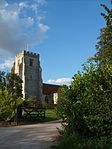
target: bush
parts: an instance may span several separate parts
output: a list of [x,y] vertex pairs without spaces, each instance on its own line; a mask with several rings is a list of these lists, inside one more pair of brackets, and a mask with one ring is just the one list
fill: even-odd
[[59,138],[58,145],[53,147],[53,148],[58,149],[111,149],[112,147],[112,139],[110,143],[109,141],[109,144],[107,144],[106,139],[107,138],[103,137],[100,139],[85,138],[78,134],[67,134],[65,131],[64,134],[58,138],[58,140]]
[[36,107],[41,108],[42,106],[41,100],[37,99],[37,97],[33,96],[32,96],[26,100],[23,101],[23,106],[28,107]]
[[12,119],[16,116],[16,110],[19,104],[20,105],[22,103],[22,99],[21,98],[17,99],[15,99],[15,97],[12,93],[8,94],[10,93],[6,90],[2,91],[0,89],[0,119],[6,121],[8,121]]
[[57,110],[58,115],[63,119],[65,125],[64,126],[65,130],[71,135],[75,134],[79,134],[79,136],[81,136],[89,138],[89,140],[93,140],[96,139],[101,140],[101,138],[106,138],[108,143],[109,143],[110,139],[112,136],[112,67],[108,65],[105,65],[105,67],[97,67],[96,65],[92,64],[88,64],[83,66],[83,71],[82,73],[78,72],[73,78],[73,81],[69,87],[65,86],[59,91],[59,96]]

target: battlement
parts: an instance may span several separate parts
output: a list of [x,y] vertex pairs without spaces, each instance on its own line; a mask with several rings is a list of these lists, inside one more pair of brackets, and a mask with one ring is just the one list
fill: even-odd
[[38,58],[39,58],[39,54],[28,51],[24,50],[23,50],[17,54],[16,57],[20,57],[22,55],[31,57]]
[[38,56],[39,58],[39,54],[28,51],[23,50],[25,51],[23,51],[24,55],[25,55],[37,58]]

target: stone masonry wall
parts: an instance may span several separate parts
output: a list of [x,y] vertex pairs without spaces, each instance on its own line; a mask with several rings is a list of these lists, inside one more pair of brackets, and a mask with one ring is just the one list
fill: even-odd
[[42,79],[41,70],[42,72],[39,59],[39,54],[34,53],[30,52],[23,51],[19,53],[18,53],[15,58],[15,73],[19,75],[23,81],[22,85],[23,91],[23,96],[26,100],[27,99],[32,96],[36,96],[37,99],[41,100],[42,98]]

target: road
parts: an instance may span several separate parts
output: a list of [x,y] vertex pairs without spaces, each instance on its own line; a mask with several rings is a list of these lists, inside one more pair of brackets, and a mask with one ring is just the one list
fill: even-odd
[[54,122],[41,123],[43,124],[26,125],[11,127],[1,127],[0,130],[0,149],[49,149],[55,142],[56,138],[58,134],[57,127],[60,128],[61,126],[60,122],[58,121],[52,121]]

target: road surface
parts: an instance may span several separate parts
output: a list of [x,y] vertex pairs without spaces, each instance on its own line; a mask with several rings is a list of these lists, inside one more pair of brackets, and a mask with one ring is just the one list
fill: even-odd
[[0,149],[49,149],[55,142],[56,138],[58,134],[57,128],[61,127],[59,121],[52,121],[54,122],[49,122],[40,124],[28,125],[19,126],[11,127],[1,127],[0,130]]

